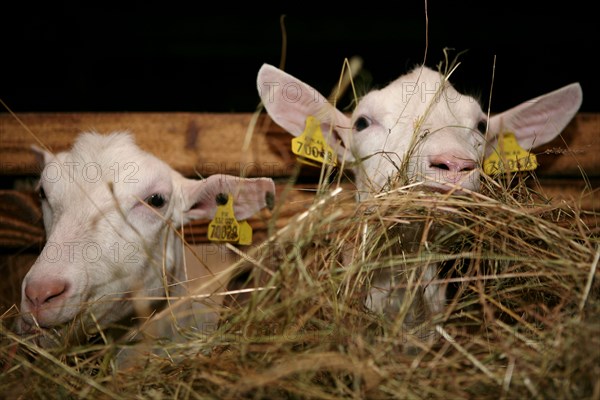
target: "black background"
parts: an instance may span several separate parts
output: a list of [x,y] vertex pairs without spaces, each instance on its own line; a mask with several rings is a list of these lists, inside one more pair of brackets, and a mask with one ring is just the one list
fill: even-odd
[[[257,107],[256,74],[263,62],[279,65],[282,51],[281,15],[285,14],[284,22],[287,35],[286,70],[327,95],[338,79],[344,58],[359,54],[364,60],[363,72],[358,82],[360,89],[384,85],[423,60],[425,51],[425,7],[423,2],[383,3],[364,1],[359,8],[345,4],[331,5],[335,11],[325,11],[324,4],[303,2],[287,9],[254,2],[246,14],[233,3],[224,4],[228,12],[214,13],[196,3],[154,2],[128,2],[117,5],[41,4],[22,3],[10,9],[4,8],[1,17],[0,98],[16,112],[73,111],[146,111],[251,112]],[[433,67],[443,59],[442,48],[453,48],[449,55],[468,50],[458,58],[461,64],[451,79],[460,91],[479,96],[487,108],[494,56],[496,60],[491,111],[497,112],[572,82],[580,81],[585,98],[581,111],[600,112],[598,96],[600,64],[594,60],[599,50],[597,13],[580,2],[561,2],[555,6],[548,2],[433,2],[428,3],[429,41],[426,64]],[[392,11],[392,4],[402,11]]]

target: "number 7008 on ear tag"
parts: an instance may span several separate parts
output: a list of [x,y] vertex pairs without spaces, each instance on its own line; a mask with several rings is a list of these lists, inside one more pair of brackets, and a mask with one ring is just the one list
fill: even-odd
[[228,242],[243,245],[250,245],[252,242],[252,229],[247,221],[238,221],[236,220],[233,208],[233,196],[228,194],[227,202],[224,204],[219,204],[214,218],[210,223],[208,229],[208,237],[210,241],[221,242]]

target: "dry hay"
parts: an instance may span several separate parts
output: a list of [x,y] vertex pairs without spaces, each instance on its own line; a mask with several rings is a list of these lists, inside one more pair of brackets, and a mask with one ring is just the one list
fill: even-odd
[[[9,398],[317,398],[456,398],[600,398],[600,296],[597,267],[599,254],[597,215],[584,214],[571,204],[552,204],[531,189],[534,185],[517,175],[509,182],[486,181],[482,193],[456,196],[399,188],[358,205],[353,202],[351,193],[323,187],[310,209],[231,268],[241,269],[253,266],[250,282],[261,287],[245,297],[246,303],[237,308],[233,297],[215,331],[186,330],[188,340],[180,344],[157,340],[134,344],[97,340],[94,344],[63,346],[42,350],[2,328],[0,392]],[[383,318],[363,306],[372,273],[392,267],[396,273],[396,283],[408,299],[393,318]],[[438,315],[421,314],[423,286],[423,267],[433,261],[440,267],[438,282],[449,283],[447,308]],[[121,369],[112,368],[116,350],[128,346],[135,361]],[[343,255],[353,253],[352,261]]]

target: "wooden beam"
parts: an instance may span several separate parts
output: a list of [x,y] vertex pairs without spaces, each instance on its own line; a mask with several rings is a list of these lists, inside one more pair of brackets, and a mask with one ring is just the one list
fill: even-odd
[[591,177],[600,177],[600,122],[600,113],[579,113],[564,130],[559,137],[547,144],[535,149],[540,166],[537,172],[538,176],[551,177],[563,177],[582,178],[582,172]]
[[288,176],[294,171],[295,159],[285,146],[281,147],[282,139],[289,140],[290,136],[272,124],[263,116],[259,119],[257,128],[248,148],[244,149],[245,136],[252,118],[250,114],[144,113],[36,113],[18,115],[26,128],[8,114],[0,114],[0,157],[2,164],[0,175],[28,175],[38,173],[38,164],[30,145],[42,143],[55,152],[68,149],[80,132],[93,130],[98,132],[127,131],[133,132],[140,147],[156,155],[186,176],[207,175],[218,173],[252,176]]
[[[35,175],[38,171],[38,164],[30,145],[41,142],[54,151],[60,151],[68,148],[80,132],[90,130],[105,132],[128,130],[134,133],[140,146],[144,149],[153,153],[186,176],[209,175],[220,173],[249,176],[285,177],[293,173],[296,163],[290,148],[291,136],[276,125],[264,113],[259,119],[248,147],[244,149],[244,141],[253,115],[248,113],[230,113],[226,114],[204,113],[37,113],[18,115],[26,129],[11,114],[0,114],[0,175]],[[541,166],[537,175],[581,178],[581,170],[589,176],[600,176],[600,113],[580,113],[571,122],[560,137],[536,151]],[[317,178],[319,169],[307,167],[302,169],[302,175]]]

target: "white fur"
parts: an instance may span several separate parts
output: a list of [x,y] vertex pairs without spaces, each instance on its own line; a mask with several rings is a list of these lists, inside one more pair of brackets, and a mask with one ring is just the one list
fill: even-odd
[[[479,190],[480,162],[493,151],[497,135],[504,131],[514,131],[522,147],[527,150],[550,141],[561,132],[580,107],[582,99],[581,86],[575,83],[526,102],[487,120],[486,114],[474,98],[458,93],[442,74],[426,67],[417,67],[380,90],[371,91],[360,99],[350,118],[337,110],[309,85],[266,63],[259,71],[257,83],[263,104],[274,121],[296,137],[303,132],[306,117],[310,115],[318,117],[330,144],[354,171],[359,199],[363,199],[386,188],[389,180],[393,178],[406,161],[408,178],[413,181],[425,181],[428,186],[447,190],[455,185],[472,190]],[[355,124],[363,116],[371,124],[365,129],[357,132]],[[477,127],[480,121],[488,122],[488,134],[477,131]]]
[[[181,293],[181,283],[184,279],[182,260],[183,245],[174,230],[194,219],[212,219],[216,210],[216,194],[223,193],[234,195],[234,209],[237,219],[246,219],[267,205],[266,195],[275,191],[273,180],[267,178],[247,179],[224,175],[215,175],[203,180],[187,179],[156,157],[140,149],[128,133],[115,133],[108,135],[85,133],[80,135],[71,150],[55,155],[37,150],[44,159],[39,187],[45,194],[42,203],[47,242],[41,254],[24,279],[22,286],[21,319],[18,325],[21,332],[34,331],[36,327],[51,328],[80,319],[84,327],[93,327],[97,323],[102,327],[134,314],[136,297],[143,306],[147,296],[165,297],[168,285],[170,295]],[[160,195],[165,201],[162,207],[153,207],[146,202],[152,195]]]
[[[497,135],[505,131],[514,132],[521,146],[527,150],[550,141],[560,133],[579,109],[582,101],[582,92],[579,84],[575,83],[521,104],[489,119],[475,99],[457,92],[441,73],[420,65],[382,89],[371,91],[360,99],[350,118],[339,111],[312,87],[292,76],[266,63],[259,71],[257,81],[258,90],[265,108],[274,121],[293,135],[298,136],[303,132],[306,118],[311,115],[320,119],[324,133],[330,145],[337,150],[338,156],[354,173],[359,201],[388,188],[400,169],[407,173],[409,181],[420,182],[437,190],[464,189],[477,191],[480,186],[480,175],[483,158],[494,151]],[[379,289],[373,289],[367,304],[374,311],[382,312],[392,300],[393,285],[393,276],[386,275],[373,278]],[[445,297],[445,285],[428,285],[424,299],[433,313],[442,311]],[[436,277],[436,265],[429,264],[423,274],[424,282]],[[359,131],[356,124],[363,117],[369,126]],[[488,131],[479,132],[477,126],[482,121],[487,123]]]

